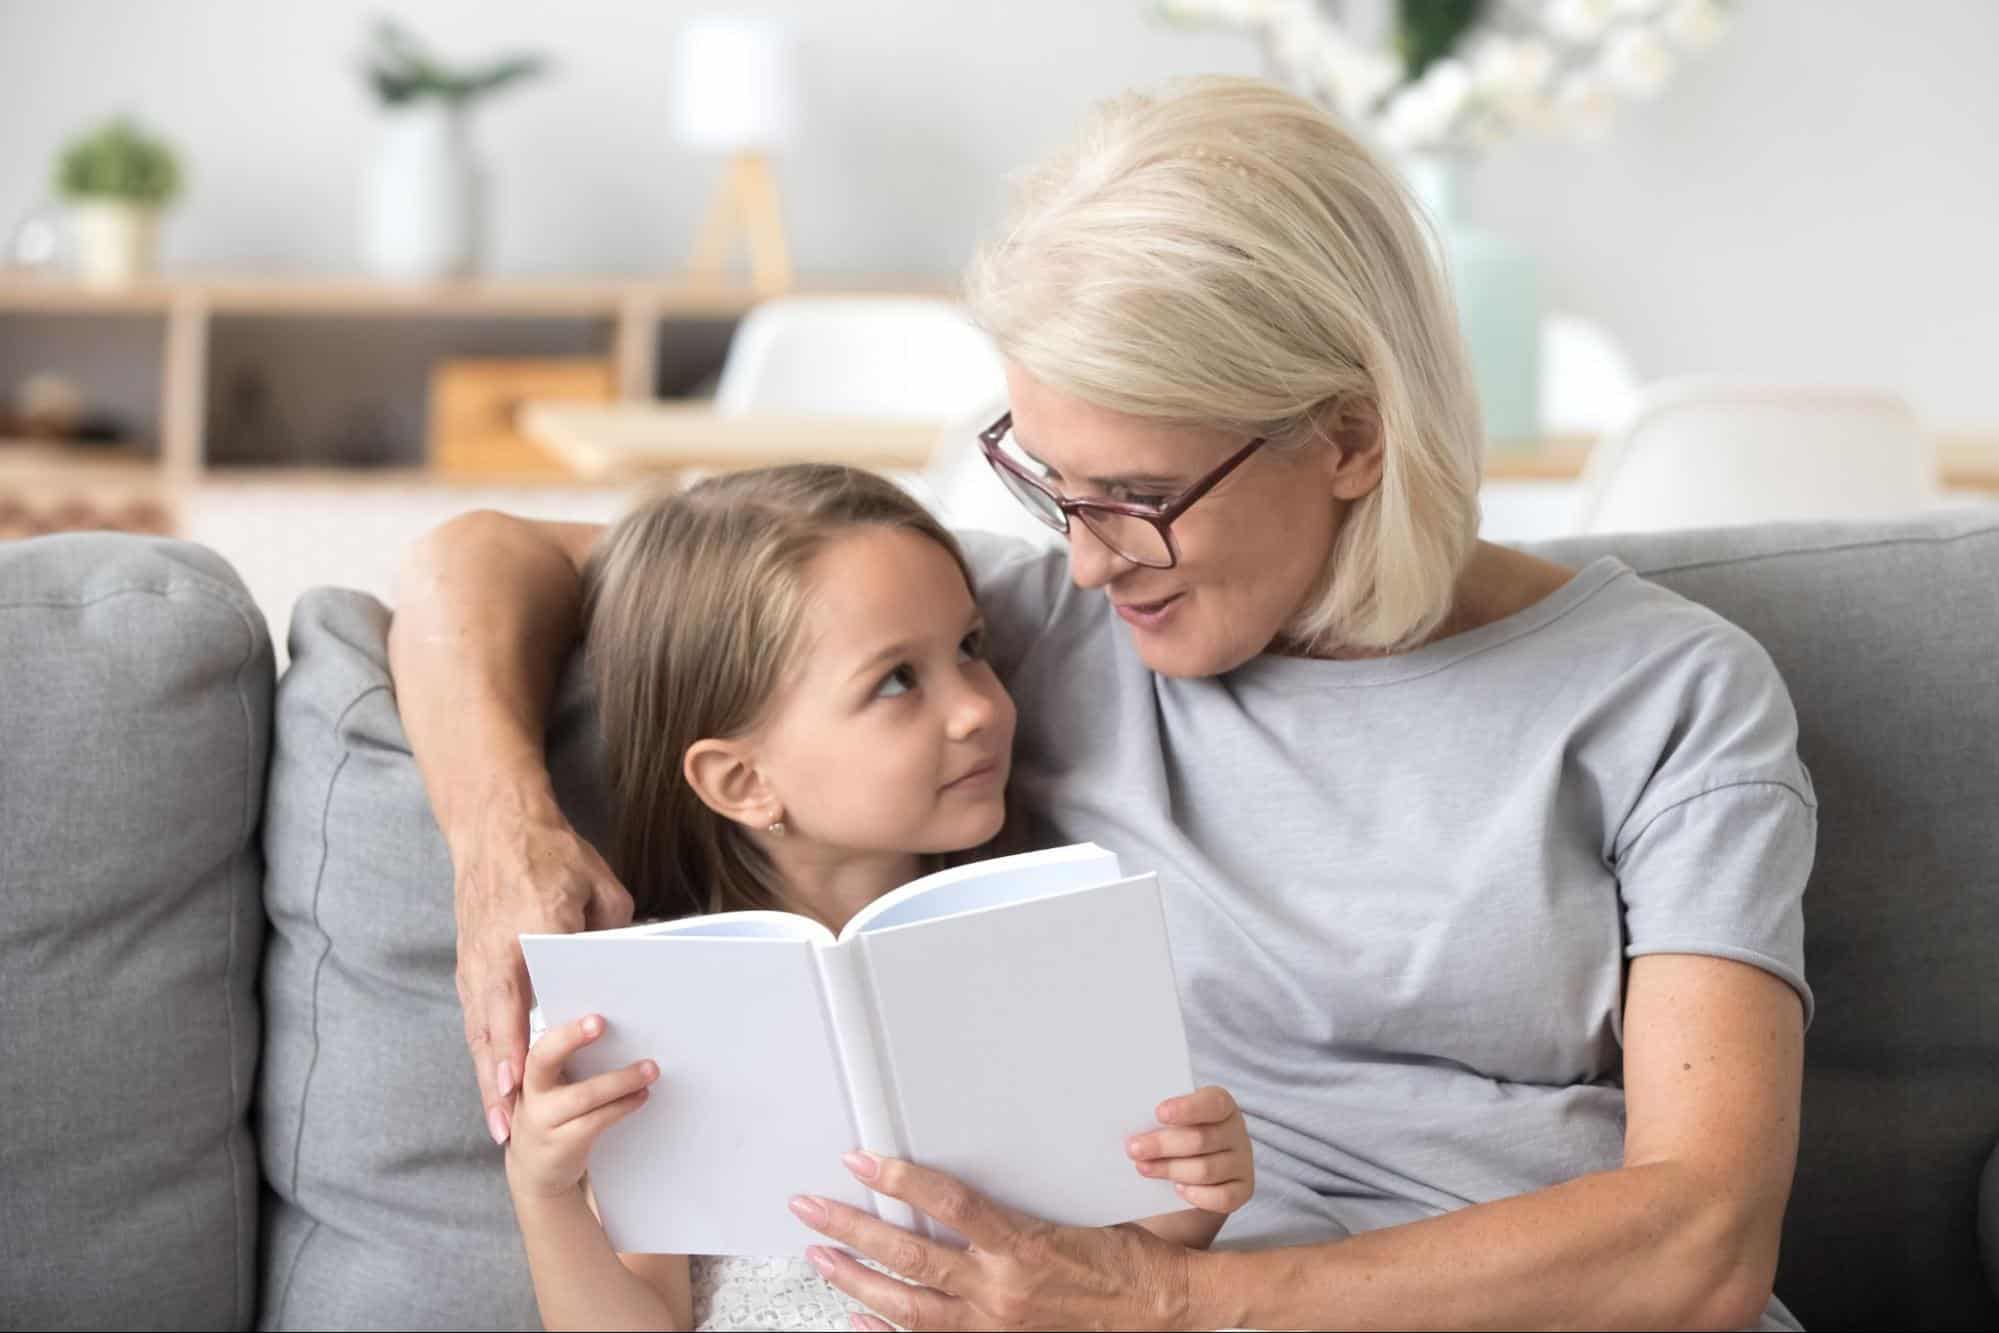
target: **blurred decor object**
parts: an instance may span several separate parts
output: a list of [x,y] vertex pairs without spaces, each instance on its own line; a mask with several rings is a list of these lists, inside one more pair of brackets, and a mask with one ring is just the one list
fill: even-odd
[[30,537],[65,531],[106,530],[172,535],[176,526],[173,493],[151,457],[108,457],[100,452],[75,450],[59,444],[16,442],[0,446],[0,540]]
[[62,259],[62,233],[59,216],[49,208],[38,207],[20,218],[9,235],[4,262],[4,267],[35,274],[53,272],[60,267]]
[[718,14],[694,19],[681,30],[676,46],[672,96],[674,132],[683,145],[698,152],[728,154],[723,182],[698,232],[689,263],[691,274],[704,283],[721,284],[738,235],[746,238],[751,287],[760,292],[777,293],[790,288],[793,274],[770,156],[789,142],[796,130],[797,112],[789,33],[773,22]]
[[1531,259],[1502,236],[1477,226],[1460,207],[1464,176],[1479,152],[1518,132],[1553,131],[1592,141],[1606,136],[1618,98],[1649,99],[1660,94],[1684,58],[1711,45],[1727,27],[1733,0],[1404,0],[1331,4],[1310,0],[1148,0],[1153,13],[1178,25],[1243,28],[1257,35],[1271,76],[1319,102],[1399,161],[1413,192],[1436,224],[1480,395],[1488,440],[1502,446],[1527,444],[1541,436],[1538,279]]
[[607,403],[615,397],[615,373],[610,361],[584,358],[543,359],[452,359],[440,363],[431,376],[427,460],[433,472],[456,478],[551,478],[571,475],[563,461],[522,431],[516,416],[525,402]]
[[23,380],[13,394],[13,411],[8,434],[32,439],[61,440],[74,438],[83,419],[84,403],[82,391],[73,381],[53,374],[35,374]]
[[111,286],[124,285],[150,273],[154,267],[159,213],[180,190],[181,175],[174,152],[165,142],[149,135],[130,119],[117,118],[67,145],[60,156],[55,185],[70,205],[75,240],[78,275],[89,284]]
[[1273,74],[1330,108],[1392,152],[1481,149],[1517,132],[1552,130],[1591,140],[1605,136],[1618,98],[1645,100],[1659,95],[1686,57],[1710,47],[1728,27],[1734,0],[1399,0],[1384,6],[1323,5],[1312,0],[1151,0],[1152,11],[1175,24],[1249,29],[1257,35]]
[[375,29],[374,44],[366,58],[366,76],[386,114],[386,132],[365,199],[364,256],[372,271],[389,278],[414,281],[469,277],[478,271],[485,237],[485,181],[471,146],[467,126],[467,109],[499,90],[543,72],[546,63],[536,55],[514,55],[471,70],[446,67],[412,35],[392,21],[382,20]]
[[1577,530],[1587,532],[1635,532],[1795,520],[1875,517],[1909,513],[1932,507],[1939,499],[1935,449],[1907,402],[1894,392],[1870,389],[1796,387],[1686,378],[1646,388],[1627,426],[1597,441],[1582,471]]
[[1539,341],[1541,375],[1539,405],[1544,432],[1557,439],[1592,438],[1626,425],[1638,397],[1640,380],[1627,352],[1604,327],[1578,315],[1549,311],[1542,320]]

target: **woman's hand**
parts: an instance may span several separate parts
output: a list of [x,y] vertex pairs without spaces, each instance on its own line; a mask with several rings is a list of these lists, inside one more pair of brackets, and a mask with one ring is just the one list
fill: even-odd
[[1194,1208],[1225,1215],[1245,1206],[1254,1192],[1253,1151],[1245,1120],[1230,1092],[1212,1084],[1185,1096],[1168,1099],[1156,1108],[1157,1119],[1164,1128],[1130,1137],[1126,1146],[1141,1175],[1171,1180],[1181,1198]]
[[654,1062],[645,1060],[572,1084],[563,1081],[563,1065],[576,1051],[596,1040],[605,1031],[605,1019],[592,1015],[547,1031],[527,1055],[521,1097],[505,1159],[509,1181],[515,1192],[548,1199],[576,1191],[583,1178],[592,1146],[602,1130],[641,1107],[660,1071]]
[[511,1131],[512,1105],[527,1055],[530,984],[518,937],[522,933],[568,933],[630,924],[632,899],[593,847],[576,834],[551,800],[528,802],[495,798],[480,802],[478,817],[464,837],[454,840],[455,898],[458,931],[457,986],[489,1131],[496,1143],[505,1144]]
[[[830,1247],[811,1246],[806,1257],[836,1287],[901,1327],[927,1329],[1080,1328],[1163,1329],[1191,1327],[1190,1251],[1131,1225],[1102,1228],[1059,1227],[995,1204],[950,1176],[901,1161],[854,1152],[845,1159],[855,1175],[875,1191],[902,1200],[968,1239],[966,1251],[909,1232],[842,1203],[803,1195],[791,1208],[806,1224],[918,1285],[911,1286],[876,1272]],[[858,1328],[888,1329],[881,1321],[855,1317]]]

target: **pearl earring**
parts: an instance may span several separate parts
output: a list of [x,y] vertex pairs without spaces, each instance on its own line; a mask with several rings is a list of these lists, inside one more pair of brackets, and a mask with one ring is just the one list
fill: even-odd
[[772,836],[779,837],[785,836],[787,832],[786,825],[781,818],[774,818],[769,824],[767,830]]

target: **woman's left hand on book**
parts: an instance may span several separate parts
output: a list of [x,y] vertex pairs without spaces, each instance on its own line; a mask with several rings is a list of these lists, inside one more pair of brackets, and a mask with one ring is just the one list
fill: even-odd
[[[1168,1329],[1188,1326],[1190,1251],[1132,1224],[1099,1228],[1059,1226],[999,1205],[949,1175],[899,1160],[858,1152],[847,1155],[848,1167],[870,1190],[899,1199],[965,1237],[971,1246],[964,1250],[905,1230],[841,1202],[804,1195],[791,1205],[800,1220],[853,1252],[873,1259],[905,1281],[875,1271],[832,1246],[810,1246],[805,1256],[831,1284],[900,1327],[930,1329],[1088,1328]],[[885,1329],[880,1319],[856,1315],[856,1328]]]

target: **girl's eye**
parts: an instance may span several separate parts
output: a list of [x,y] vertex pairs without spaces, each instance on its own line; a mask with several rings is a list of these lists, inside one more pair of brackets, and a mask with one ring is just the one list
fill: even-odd
[[974,660],[983,659],[986,640],[983,629],[969,632],[959,645],[960,660]]
[[881,698],[896,697],[916,688],[917,678],[914,669],[906,663],[898,666],[888,674],[877,688],[876,697]]
[[1153,509],[1160,509],[1171,499],[1170,495],[1125,491],[1113,497],[1125,502],[1139,505]]

